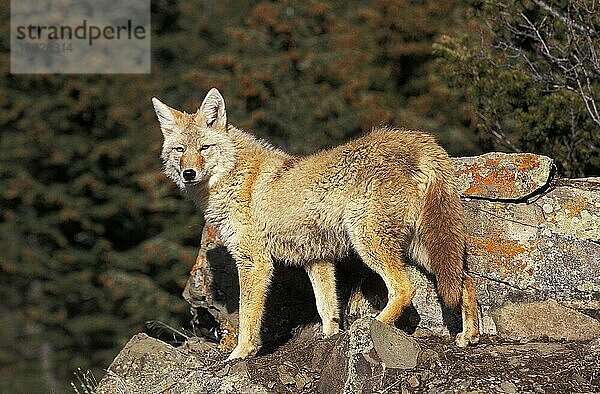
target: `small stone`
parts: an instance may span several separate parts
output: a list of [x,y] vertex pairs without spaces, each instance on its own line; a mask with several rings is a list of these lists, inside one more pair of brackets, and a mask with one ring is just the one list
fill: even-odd
[[572,376],[572,379],[579,384],[585,384],[586,382],[586,381],[580,374],[576,373],[575,372]]
[[196,337],[192,337],[187,339],[185,343],[180,348],[187,353],[204,353],[213,349],[217,346],[216,345],[205,340],[206,339]]
[[416,367],[418,357],[420,353],[420,347],[415,339],[394,327],[373,319],[370,323],[370,336],[375,350],[381,361],[387,368],[410,369]]
[[292,363],[288,361],[284,361],[283,363],[284,365],[289,367],[291,368],[295,368],[296,366]]
[[421,381],[425,382],[426,381],[430,379],[433,375],[433,374],[431,371],[427,370],[420,372]]
[[225,367],[217,371],[215,374],[218,377],[222,377],[226,376],[229,373],[230,367],[231,369],[230,365],[225,365]]
[[412,375],[411,377],[407,379],[407,383],[413,388],[415,388],[419,386],[420,384],[420,382],[417,376],[416,375]]
[[277,367],[277,371],[280,381],[285,385],[293,385],[297,382],[296,381],[287,368],[283,365],[278,365]]
[[241,360],[231,366],[231,368],[229,372],[231,374],[236,374],[245,378],[249,378],[250,376],[248,369],[247,364],[245,361]]
[[503,392],[512,394],[517,393],[517,386],[513,383],[509,381],[505,381],[500,384],[500,388],[502,391]]
[[508,361],[510,366],[513,367],[519,366],[520,364],[520,359],[518,357],[514,356],[512,357],[510,357]]
[[597,355],[598,354],[600,354],[600,336],[591,340],[588,344],[587,349],[589,353]]
[[464,380],[459,386],[460,389],[465,391],[471,386],[472,382],[471,378],[466,380]]
[[305,374],[304,373],[300,373],[295,376],[295,382],[297,390],[301,390],[310,383],[311,378]]
[[419,362],[428,362],[432,363],[438,361],[440,358],[439,354],[435,351],[431,349],[426,349],[420,354],[419,358]]

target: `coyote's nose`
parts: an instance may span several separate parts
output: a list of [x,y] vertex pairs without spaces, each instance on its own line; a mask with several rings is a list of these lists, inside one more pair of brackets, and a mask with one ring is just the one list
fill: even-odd
[[189,182],[193,181],[196,177],[196,171],[192,169],[187,169],[183,171],[183,177],[185,181]]

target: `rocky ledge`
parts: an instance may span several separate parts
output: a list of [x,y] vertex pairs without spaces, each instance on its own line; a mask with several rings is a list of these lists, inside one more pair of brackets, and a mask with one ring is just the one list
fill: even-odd
[[505,341],[493,336],[485,336],[477,347],[469,348],[457,348],[450,338],[411,336],[398,329],[369,318],[361,318],[354,322],[347,331],[328,339],[316,339],[298,335],[274,351],[251,359],[225,362],[226,354],[215,345],[199,338],[190,339],[182,346],[176,348],[144,334],[134,336],[113,362],[98,387],[97,393],[282,393],[426,393],[430,394],[469,393],[591,393],[600,391],[600,341],[596,340],[589,343],[536,341],[521,343]]
[[188,338],[184,346],[176,348],[142,334],[135,336],[117,357],[100,383],[98,392],[365,392],[600,392],[600,281],[597,271],[600,267],[600,178],[560,179],[553,172],[554,165],[550,158],[532,154],[490,153],[482,156],[453,159],[464,206],[468,233],[466,263],[477,289],[483,340],[474,348],[460,349],[453,346],[450,337],[460,330],[460,313],[442,309],[430,278],[415,267],[409,273],[418,290],[412,304],[397,322],[398,329],[380,324],[368,318],[384,305],[386,296],[382,281],[352,256],[337,265],[339,296],[344,308],[342,319],[345,332],[329,339],[319,339],[315,328],[316,310],[310,285],[303,270],[277,267],[269,296],[262,335],[263,354],[250,360],[227,363],[222,361],[235,342],[238,292],[235,266],[223,248],[214,227],[205,224],[199,254],[183,295],[192,307],[193,323],[198,332],[218,333],[219,344],[212,344],[201,338]]

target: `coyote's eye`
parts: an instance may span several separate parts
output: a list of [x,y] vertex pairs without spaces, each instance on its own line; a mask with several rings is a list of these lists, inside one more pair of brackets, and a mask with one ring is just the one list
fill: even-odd
[[212,144],[208,144],[206,145],[202,145],[200,149],[202,151],[204,151],[208,149],[214,145]]
[[183,153],[185,149],[183,146],[178,146],[176,147],[175,147],[172,149],[180,153]]

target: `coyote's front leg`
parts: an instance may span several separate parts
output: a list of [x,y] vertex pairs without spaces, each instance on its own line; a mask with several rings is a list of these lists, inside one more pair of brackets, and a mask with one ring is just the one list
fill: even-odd
[[258,349],[261,325],[264,309],[266,296],[273,272],[273,265],[270,258],[260,257],[250,257],[236,258],[236,262],[238,270],[240,289],[239,317],[238,340],[237,345],[227,360],[232,360],[238,358],[245,358],[256,353]]
[[307,264],[306,269],[314,291],[317,309],[322,321],[323,329],[323,334],[327,337],[339,333],[339,309],[336,291],[335,269],[333,263],[329,261],[318,260]]

